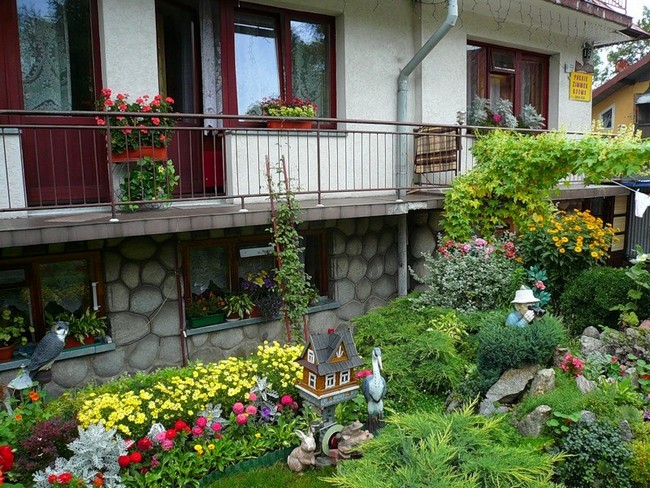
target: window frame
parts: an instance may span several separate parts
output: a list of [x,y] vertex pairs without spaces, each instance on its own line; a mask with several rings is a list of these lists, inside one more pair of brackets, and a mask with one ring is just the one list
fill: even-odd
[[[545,126],[548,126],[549,94],[549,55],[513,48],[485,43],[468,39],[465,46],[475,46],[485,50],[477,61],[479,64],[477,85],[478,91],[477,95],[490,100],[490,75],[494,74],[509,75],[513,76],[513,113],[516,117],[522,112],[522,87],[523,65],[527,62],[533,61],[542,63],[542,108],[537,112],[545,118]],[[512,53],[514,57],[514,69],[493,68],[495,53]],[[467,103],[471,104],[470,97],[469,76],[466,81]],[[485,90],[485,94],[480,94],[481,88]],[[467,69],[468,76],[471,70]]]
[[325,376],[325,387],[326,389],[333,388],[336,386],[336,374],[330,374]]
[[[336,118],[336,43],[335,18],[330,16],[263,5],[247,3],[236,0],[226,0],[222,2],[221,17],[221,36],[222,50],[221,65],[223,85],[223,104],[224,114],[233,115],[240,115],[238,110],[235,56],[234,24],[236,11],[240,11],[276,17],[279,26],[278,43],[278,54],[280,93],[280,97],[292,97],[292,73],[290,36],[291,36],[290,24],[292,20],[325,23],[329,24],[329,113],[328,118]],[[224,120],[224,126],[249,126],[258,127],[264,125],[263,122],[244,121],[235,119]]]
[[[613,130],[615,125],[615,106],[616,105],[612,104],[600,112],[598,116],[598,120],[603,123],[603,127],[604,129]],[[607,112],[611,112],[611,125],[608,127],[604,125],[603,115],[607,113]],[[635,123],[636,125],[636,120]]]
[[[41,264],[80,260],[87,260],[89,273],[92,281],[97,283],[97,303],[99,307],[98,313],[103,316],[107,315],[104,298],[104,284],[101,255],[101,251],[85,251],[79,252],[62,254],[38,256],[26,258],[20,258],[4,259],[0,261],[0,271],[18,268],[25,268],[25,274],[24,287],[29,289],[30,302],[36,341],[40,340],[48,331],[45,319],[40,276],[38,269]],[[0,288],[12,288],[12,285],[5,285]]]
[[350,374],[350,370],[340,371],[340,377],[339,381],[341,385],[343,385],[349,383],[351,375]]
[[315,355],[313,349],[309,348],[307,352],[307,361],[310,363],[314,364],[315,362]]
[[315,389],[317,386],[317,378],[315,374],[313,372],[309,372],[308,375],[308,383],[309,387]]

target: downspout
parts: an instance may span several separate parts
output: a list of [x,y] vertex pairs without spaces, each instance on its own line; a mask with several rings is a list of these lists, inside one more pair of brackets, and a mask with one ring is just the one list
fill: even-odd
[[[447,16],[439,28],[418,51],[400,72],[398,79],[397,102],[397,122],[407,122],[408,79],[411,74],[455,24],[458,17],[458,7],[457,0],[448,0]],[[397,125],[397,131],[400,135],[398,139],[397,181],[398,185],[398,201],[401,201],[408,181],[407,174],[408,163],[407,158],[407,143],[409,138],[405,135],[409,127],[405,125]],[[407,250],[407,239],[405,238],[407,230],[406,221],[406,215],[403,215],[404,222],[400,222],[399,231],[404,232],[404,236],[398,236],[398,252],[400,261],[398,279],[398,296],[406,296],[408,288]]]

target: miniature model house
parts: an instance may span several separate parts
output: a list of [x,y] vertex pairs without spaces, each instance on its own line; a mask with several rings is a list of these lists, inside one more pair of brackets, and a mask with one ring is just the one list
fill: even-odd
[[303,376],[296,385],[300,394],[304,399],[321,408],[331,406],[354,397],[359,387],[359,382],[355,375],[355,369],[363,364],[356,350],[351,331],[348,327],[341,327],[337,330],[331,329],[325,334],[312,334],[301,356],[297,361],[303,368]]

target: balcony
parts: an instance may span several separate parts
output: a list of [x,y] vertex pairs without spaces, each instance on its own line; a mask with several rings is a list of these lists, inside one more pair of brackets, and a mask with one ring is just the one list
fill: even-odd
[[[118,237],[267,224],[269,210],[267,176],[267,162],[275,179],[278,164],[284,165],[303,208],[305,220],[325,220],[405,213],[412,209],[441,208],[445,189],[450,186],[455,176],[471,169],[475,165],[470,150],[474,140],[474,131],[468,126],[404,124],[386,121],[314,119],[310,129],[266,128],[267,118],[255,117],[178,114],[167,156],[172,162],[178,182],[169,198],[149,200],[125,178],[137,166],[136,162],[118,163],[107,144],[109,134],[123,131],[124,127],[98,126],[94,117],[106,117],[105,112],[50,113],[0,110],[0,216],[0,231],[0,247],[85,239]],[[140,135],[143,146],[152,133]],[[137,158],[139,152],[131,150],[126,155]],[[573,186],[580,187],[580,179],[571,179]]]

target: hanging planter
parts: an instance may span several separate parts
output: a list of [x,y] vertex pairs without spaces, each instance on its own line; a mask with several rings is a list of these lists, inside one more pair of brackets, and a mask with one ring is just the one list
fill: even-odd
[[112,152],[112,159],[113,163],[119,164],[131,162],[135,162],[145,157],[148,157],[155,161],[166,161],[168,158],[168,154],[167,147],[140,146],[139,148],[126,151],[118,154]]

